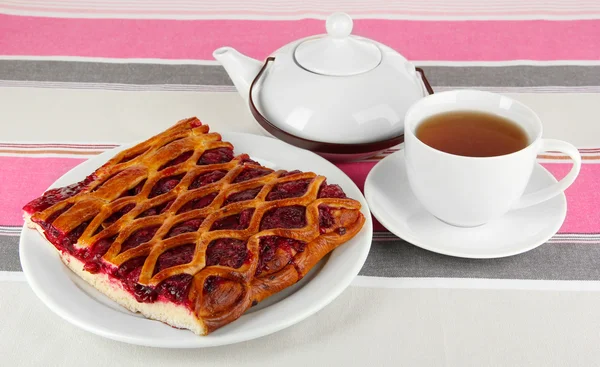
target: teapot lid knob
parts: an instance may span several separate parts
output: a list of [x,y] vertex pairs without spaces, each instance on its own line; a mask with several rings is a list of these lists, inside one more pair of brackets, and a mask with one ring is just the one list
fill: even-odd
[[338,12],[329,16],[326,21],[326,28],[328,35],[337,38],[343,38],[347,37],[351,34],[353,26],[353,21],[351,17],[347,14],[342,12]]
[[346,76],[355,75],[367,72],[377,67],[382,59],[382,54],[378,46],[372,41],[351,35],[353,24],[352,18],[346,13],[338,12],[329,16],[326,21],[327,34],[309,38],[298,45],[293,54],[298,65],[306,70],[318,74],[330,76]]

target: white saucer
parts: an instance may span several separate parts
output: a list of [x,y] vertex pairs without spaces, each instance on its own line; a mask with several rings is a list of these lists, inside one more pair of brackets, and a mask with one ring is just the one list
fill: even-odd
[[[565,194],[561,194],[550,200],[534,206],[510,212],[501,218],[476,228],[460,228],[446,224],[427,212],[413,195],[409,185],[406,173],[404,151],[399,151],[385,158],[373,168],[366,179],[364,192],[372,213],[390,232],[412,244],[428,250],[446,255],[469,258],[497,258],[519,254],[535,248],[543,244],[559,230],[566,216],[567,207]],[[534,191],[555,183],[556,179],[540,165],[536,165],[526,192]]]

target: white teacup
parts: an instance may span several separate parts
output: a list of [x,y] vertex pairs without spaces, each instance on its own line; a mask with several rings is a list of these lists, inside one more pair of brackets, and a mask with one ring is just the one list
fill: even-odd
[[[478,226],[503,215],[512,210],[534,205],[552,198],[562,192],[572,184],[580,171],[581,157],[578,151],[572,144],[562,141],[542,138],[542,125],[540,119],[532,110],[521,103],[505,96],[487,92],[472,90],[458,90],[433,94],[418,101],[407,112],[405,120],[405,155],[408,179],[414,195],[429,212],[439,219],[449,224],[464,227]],[[521,126],[527,134],[530,143],[527,147],[511,154],[489,157],[469,157],[454,155],[437,150],[420,141],[415,135],[417,127],[427,118],[441,113],[466,110],[484,112],[502,116]],[[562,180],[553,185],[535,192],[523,195],[532,174],[538,153],[544,151],[559,151],[568,155],[574,162],[572,169]]]

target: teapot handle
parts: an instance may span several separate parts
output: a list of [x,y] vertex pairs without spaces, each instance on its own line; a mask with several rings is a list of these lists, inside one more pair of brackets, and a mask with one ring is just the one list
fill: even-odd
[[[398,145],[404,141],[404,134],[386,140],[370,143],[353,144],[351,145],[345,144],[329,143],[313,141],[291,135],[271,123],[258,109],[253,99],[253,93],[254,89],[270,63],[275,60],[275,57],[267,57],[264,64],[250,85],[248,100],[250,111],[261,127],[270,134],[286,142],[309,150],[327,153],[363,153],[386,149],[390,147]],[[423,82],[426,89],[429,94],[435,93],[421,68],[415,68],[418,73],[420,73]],[[346,152],[349,148],[351,151]]]
[[258,82],[262,75],[266,69],[269,63],[275,60],[275,57],[267,57],[265,62],[252,82],[249,89],[249,94],[248,99],[251,112],[255,119],[257,119],[262,125],[267,124],[265,125],[273,126],[273,124],[269,121],[260,113],[253,100],[253,91],[255,86]]
[[434,94],[434,92],[428,80],[425,75],[425,73],[422,68],[416,67],[415,70],[420,74],[421,78],[422,81],[425,87],[425,88],[429,95]]

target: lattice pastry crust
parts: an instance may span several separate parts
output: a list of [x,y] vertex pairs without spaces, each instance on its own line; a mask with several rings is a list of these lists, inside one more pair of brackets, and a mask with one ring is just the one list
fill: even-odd
[[348,198],[337,185],[328,185],[323,177],[310,172],[273,171],[254,162],[246,155],[233,156],[233,147],[196,118],[190,118],[179,122],[167,130],[117,155],[81,182],[64,188],[50,190],[24,207],[25,217],[29,225],[39,230],[56,248],[67,265],[80,276],[102,292],[130,310],[140,312],[148,317],[204,335],[238,318],[252,305],[300,280],[323,256],[355,235],[364,223],[359,202]]

